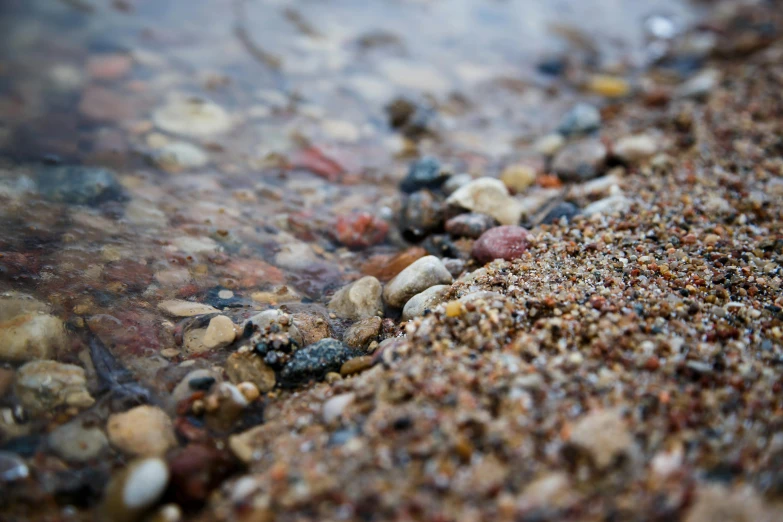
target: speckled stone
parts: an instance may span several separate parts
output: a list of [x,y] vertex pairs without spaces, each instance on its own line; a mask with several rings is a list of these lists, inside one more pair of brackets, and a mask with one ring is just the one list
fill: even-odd
[[492,229],[486,232],[475,242],[472,253],[474,258],[483,263],[486,263],[495,259],[501,259],[510,260],[518,258],[527,250],[528,242],[528,232],[525,228],[517,226],[500,226]]
[[339,371],[343,363],[354,357],[361,356],[362,352],[346,346],[335,339],[326,338],[295,352],[289,361],[283,368],[280,374],[280,379],[282,387],[295,387],[310,381],[321,381],[327,372]]

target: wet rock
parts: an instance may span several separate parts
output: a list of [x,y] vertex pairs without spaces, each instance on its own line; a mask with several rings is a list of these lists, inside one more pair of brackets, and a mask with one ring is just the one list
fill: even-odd
[[579,214],[579,208],[571,202],[560,202],[548,211],[542,220],[542,224],[551,224],[560,222],[564,217],[569,223],[573,217]]
[[25,479],[29,476],[29,469],[24,460],[14,453],[7,451],[0,451],[0,484],[10,483]]
[[104,168],[70,165],[54,166],[46,165],[37,169],[36,181],[39,193],[48,200],[56,202],[78,205],[96,206],[102,203],[112,201],[121,201],[126,199],[123,189],[112,172]]
[[636,162],[647,158],[656,153],[658,148],[656,140],[650,135],[641,134],[629,136],[622,138],[615,143],[612,150],[614,155],[619,159],[625,162],[630,163]]
[[329,324],[325,317],[318,313],[297,313],[292,315],[294,323],[301,333],[302,337],[303,345],[307,345],[312,344],[322,339],[330,336],[330,329]]
[[160,129],[175,134],[193,137],[207,137],[226,132],[231,126],[231,119],[224,109],[211,101],[201,98],[189,96],[175,96],[167,104],[155,110],[152,115],[153,123]]
[[604,168],[608,152],[601,140],[589,138],[566,145],[553,159],[552,168],[563,181],[574,182],[583,182],[600,175]]
[[0,323],[0,359],[15,362],[55,358],[60,351],[66,346],[67,338],[62,321],[58,318],[51,315],[34,312],[16,316]]
[[370,276],[366,276],[339,290],[330,301],[328,306],[329,310],[341,318],[357,320],[374,316],[383,311],[382,287],[377,278]]
[[209,161],[209,157],[202,149],[195,145],[187,142],[173,142],[165,145],[158,150],[153,154],[153,159],[158,166],[167,171],[172,172],[179,172],[185,170],[197,168],[206,165]]
[[13,291],[0,293],[0,323],[21,315],[33,313],[38,313],[42,314],[50,312],[50,307],[46,304],[36,299],[30,295]]
[[420,190],[429,189],[437,189],[445,182],[448,177],[448,173],[443,171],[440,163],[436,158],[427,156],[420,159],[412,163],[406,176],[400,184],[400,190],[406,193],[412,193]]
[[378,255],[371,257],[368,261],[363,264],[362,269],[364,273],[374,277],[384,282],[389,280],[395,276],[405,268],[418,259],[427,255],[426,250],[418,246],[409,248],[392,256],[386,255]]
[[63,405],[70,406],[81,409],[91,406],[94,400],[87,389],[86,372],[78,366],[47,360],[41,360],[27,363],[18,369],[14,388],[16,395],[22,405],[33,414],[41,414]]
[[476,238],[480,237],[483,233],[497,225],[497,221],[492,217],[485,214],[473,213],[466,213],[454,217],[445,222],[445,231],[453,237],[461,237]]
[[448,204],[474,212],[488,215],[494,218],[500,223],[509,225],[518,223],[523,210],[515,199],[510,196],[506,187],[500,180],[489,178],[479,178],[458,189],[447,200]]
[[194,393],[198,391],[208,391],[211,386],[222,381],[220,374],[210,369],[198,369],[190,372],[179,382],[172,392],[171,397],[171,404],[175,405],[191,396]]
[[270,336],[286,336],[298,346],[304,346],[303,337],[290,315],[276,309],[261,312],[251,317],[244,323],[243,328],[248,328],[248,324],[254,325],[256,330],[261,334],[261,338],[266,338]]
[[396,308],[402,308],[411,297],[435,285],[442,284],[451,284],[452,276],[436,256],[427,256],[416,261],[406,268],[386,285],[383,294],[386,304]]
[[148,265],[128,259],[122,259],[117,261],[112,262],[104,267],[103,274],[104,279],[110,283],[120,284],[129,291],[141,291],[148,287],[154,278],[151,269]]
[[402,317],[402,321],[408,321],[416,317],[424,315],[426,311],[432,309],[443,301],[450,288],[450,285],[435,285],[410,298],[403,308]]
[[142,405],[123,413],[112,414],[109,418],[107,424],[107,431],[109,439],[112,445],[127,455],[142,456],[154,456],[161,455],[177,444],[172,421],[164,411],[154,406]]
[[357,322],[347,329],[343,337],[343,342],[348,346],[353,348],[362,349],[366,347],[372,341],[377,339],[381,332],[382,322],[381,317],[371,317]]
[[210,349],[205,345],[204,340],[206,333],[206,328],[192,328],[184,332],[183,337],[183,345],[187,354],[200,354],[208,352]]
[[418,241],[433,232],[441,228],[443,223],[443,210],[442,205],[438,199],[429,191],[417,191],[409,196],[405,201],[400,216],[400,228],[405,238],[412,241]]
[[107,451],[109,444],[107,437],[99,427],[86,425],[78,418],[59,427],[49,434],[48,439],[49,447],[58,455],[65,460],[70,462],[81,463],[89,461],[99,457]]
[[110,520],[114,522],[134,522],[140,520],[145,512],[157,503],[162,496],[168,484],[170,475],[166,462],[159,458],[147,458],[131,462],[127,467],[117,472],[109,481],[101,508],[103,520]]
[[229,317],[219,315],[211,319],[204,335],[203,342],[207,349],[213,349],[231,344],[236,339],[236,333],[234,324]]
[[584,208],[582,212],[585,216],[591,216],[597,214],[605,214],[605,215],[624,212],[630,208],[632,201],[622,194],[616,194],[594,202]]
[[517,226],[500,226],[492,229],[484,233],[474,244],[472,254],[479,262],[486,263],[496,259],[512,260],[521,257],[523,253],[527,250],[529,233],[525,228]]
[[450,195],[463,186],[471,182],[473,178],[470,174],[464,173],[456,174],[451,176],[446,180],[442,186],[442,190],[445,195]]
[[601,124],[601,115],[597,108],[587,103],[578,103],[567,112],[562,118],[558,126],[558,132],[565,136],[570,136],[590,133],[600,128]]
[[501,173],[500,179],[511,192],[517,194],[524,192],[527,188],[535,182],[536,178],[536,170],[532,167],[527,165],[519,164],[517,165],[509,165]]
[[365,355],[356,357],[350,359],[343,364],[340,369],[340,375],[344,377],[359,373],[371,367],[374,359],[372,356]]
[[173,316],[180,317],[187,317],[220,312],[211,306],[194,302],[182,300],[166,300],[161,302],[157,305],[159,309]]
[[574,425],[569,443],[574,446],[587,452],[597,469],[605,469],[614,463],[617,458],[627,455],[633,445],[633,439],[618,411],[593,411],[584,416]]
[[324,403],[322,409],[322,416],[325,424],[330,424],[341,417],[346,408],[355,401],[355,394],[351,392],[333,396]]
[[354,212],[338,216],[335,226],[335,237],[342,244],[350,248],[364,248],[382,243],[385,239],[388,232],[388,223],[385,221],[367,212]]
[[251,352],[240,353],[236,352],[229,356],[226,362],[225,370],[228,377],[232,383],[237,384],[244,382],[249,382],[254,384],[260,392],[265,393],[272,390],[276,383],[276,378],[274,370],[265,364],[259,355]]
[[359,351],[348,347],[335,339],[327,338],[295,352],[289,361],[283,368],[280,374],[281,384],[285,387],[294,387],[312,380],[319,381],[329,372],[338,371],[347,360],[363,354]]

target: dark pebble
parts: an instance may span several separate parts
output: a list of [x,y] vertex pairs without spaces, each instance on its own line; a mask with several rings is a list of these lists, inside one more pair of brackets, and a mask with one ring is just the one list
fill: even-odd
[[599,129],[601,124],[601,118],[600,113],[597,108],[589,104],[583,103],[578,103],[563,116],[558,127],[558,132],[566,136],[585,134],[590,133]]
[[421,245],[429,254],[434,255],[441,258],[445,257],[452,258],[470,258],[469,254],[447,235],[431,235],[424,240]]
[[537,70],[541,73],[550,76],[558,76],[562,74],[566,67],[566,63],[563,58],[556,57],[545,59],[538,63]]
[[364,355],[361,351],[349,348],[342,343],[332,338],[325,338],[294,353],[280,373],[281,386],[289,388],[311,381],[321,381],[328,372],[339,372],[342,364],[354,357]]
[[409,196],[406,200],[401,212],[400,219],[400,226],[403,236],[410,241],[418,241],[441,228],[443,224],[443,206],[439,200],[429,191],[417,191]]
[[425,157],[416,161],[412,164],[406,177],[400,184],[400,190],[406,193],[412,193],[424,189],[435,189],[441,186],[449,176],[442,171],[440,162],[436,159],[432,157]]
[[400,132],[409,138],[415,140],[433,132],[435,116],[435,111],[433,107],[429,105],[421,103],[417,103],[404,98],[397,98],[390,103],[386,108],[386,112],[389,119],[389,123],[390,127]]
[[248,303],[235,293],[232,297],[226,299],[219,296],[220,292],[227,289],[219,286],[209,290],[204,297],[203,302],[219,309],[228,308],[236,308],[241,307]]
[[445,225],[445,231],[453,237],[459,237],[478,238],[485,232],[491,228],[497,226],[496,220],[488,215],[477,213],[467,213],[458,215],[448,220]]
[[51,201],[66,203],[70,204],[95,206],[108,201],[122,201],[126,199],[123,189],[112,172],[104,168],[76,166],[47,166],[39,167],[37,174],[37,183],[38,189],[42,196]]
[[571,202],[561,202],[551,209],[545,216],[542,221],[543,224],[552,224],[560,221],[561,218],[566,218],[566,220],[570,222],[575,215],[579,214],[579,208]]
[[195,391],[208,391],[212,386],[215,382],[215,378],[206,376],[208,377],[202,377],[194,378],[188,381],[189,388]]

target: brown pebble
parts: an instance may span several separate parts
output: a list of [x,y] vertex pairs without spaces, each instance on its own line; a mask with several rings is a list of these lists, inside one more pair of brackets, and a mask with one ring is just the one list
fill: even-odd
[[369,356],[361,356],[352,359],[344,363],[340,369],[340,373],[342,376],[346,376],[358,373],[372,366],[373,357]]

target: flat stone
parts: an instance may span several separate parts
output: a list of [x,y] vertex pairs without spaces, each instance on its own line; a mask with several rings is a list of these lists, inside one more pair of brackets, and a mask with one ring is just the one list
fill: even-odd
[[175,134],[194,137],[207,137],[226,132],[232,125],[230,117],[222,107],[206,99],[190,96],[180,96],[174,97],[165,105],[155,110],[152,116],[153,121],[159,129]]
[[386,285],[383,294],[385,302],[390,306],[401,309],[410,298],[433,286],[441,284],[450,284],[453,280],[452,276],[440,260],[434,256],[425,256],[408,266]]
[[226,362],[225,369],[227,376],[232,383],[237,384],[244,382],[249,382],[254,384],[260,392],[265,393],[272,390],[276,383],[276,378],[274,370],[265,364],[259,356],[251,352],[240,353],[236,352],[229,356]]
[[552,168],[563,181],[574,182],[581,182],[589,180],[601,174],[604,168],[608,152],[606,146],[598,139],[587,138],[567,145],[553,158]]
[[496,219],[499,223],[509,225],[518,223],[523,210],[517,201],[509,195],[508,189],[500,180],[492,178],[479,178],[463,186],[454,192],[447,200],[448,204],[474,212],[488,215]]
[[347,319],[358,320],[374,316],[383,312],[382,287],[377,278],[370,276],[365,276],[335,293],[328,305],[328,309],[339,317]]
[[339,371],[343,363],[353,358],[364,354],[359,351],[348,347],[333,338],[326,338],[295,352],[280,373],[281,384],[285,387],[295,387],[310,381],[320,381],[327,373]]
[[81,420],[76,419],[59,427],[49,434],[48,441],[50,448],[63,459],[70,462],[84,463],[97,458],[104,454],[109,446],[108,438],[98,426],[85,426]]
[[460,214],[446,221],[445,226],[446,232],[453,237],[461,237],[476,238],[480,237],[483,233],[497,225],[497,221],[492,217],[485,214],[475,213]]
[[220,311],[213,307],[205,304],[182,300],[165,300],[158,303],[158,308],[172,316],[181,317],[188,317],[213,313],[217,313]]
[[353,348],[362,349],[366,347],[371,342],[377,339],[380,334],[382,325],[382,321],[380,317],[370,317],[357,322],[347,329],[343,337],[343,342],[348,346]]
[[18,369],[14,388],[17,397],[22,405],[33,414],[40,414],[64,405],[70,406],[81,409],[91,406],[94,400],[87,389],[87,382],[84,369],[76,365],[60,363],[49,360],[42,360],[27,363]]
[[16,362],[55,358],[59,352],[63,350],[67,344],[67,337],[63,323],[60,319],[54,316],[37,312],[33,312],[15,316],[0,323],[0,360]]
[[529,233],[525,228],[517,226],[502,226],[491,229],[483,234],[474,244],[472,252],[473,257],[482,263],[486,263],[496,259],[512,260],[521,257],[523,253],[527,250]]
[[236,339],[236,333],[234,323],[226,316],[220,315],[211,319],[204,335],[203,342],[208,349],[212,349],[230,344]]
[[402,321],[407,321],[419,316],[424,315],[425,311],[433,308],[442,302],[450,288],[450,285],[435,285],[410,298],[403,308],[402,317]]
[[166,413],[158,407],[143,405],[124,412],[111,415],[107,423],[107,431],[110,443],[125,454],[137,456],[152,456],[163,455],[168,450],[177,445],[172,422]]

